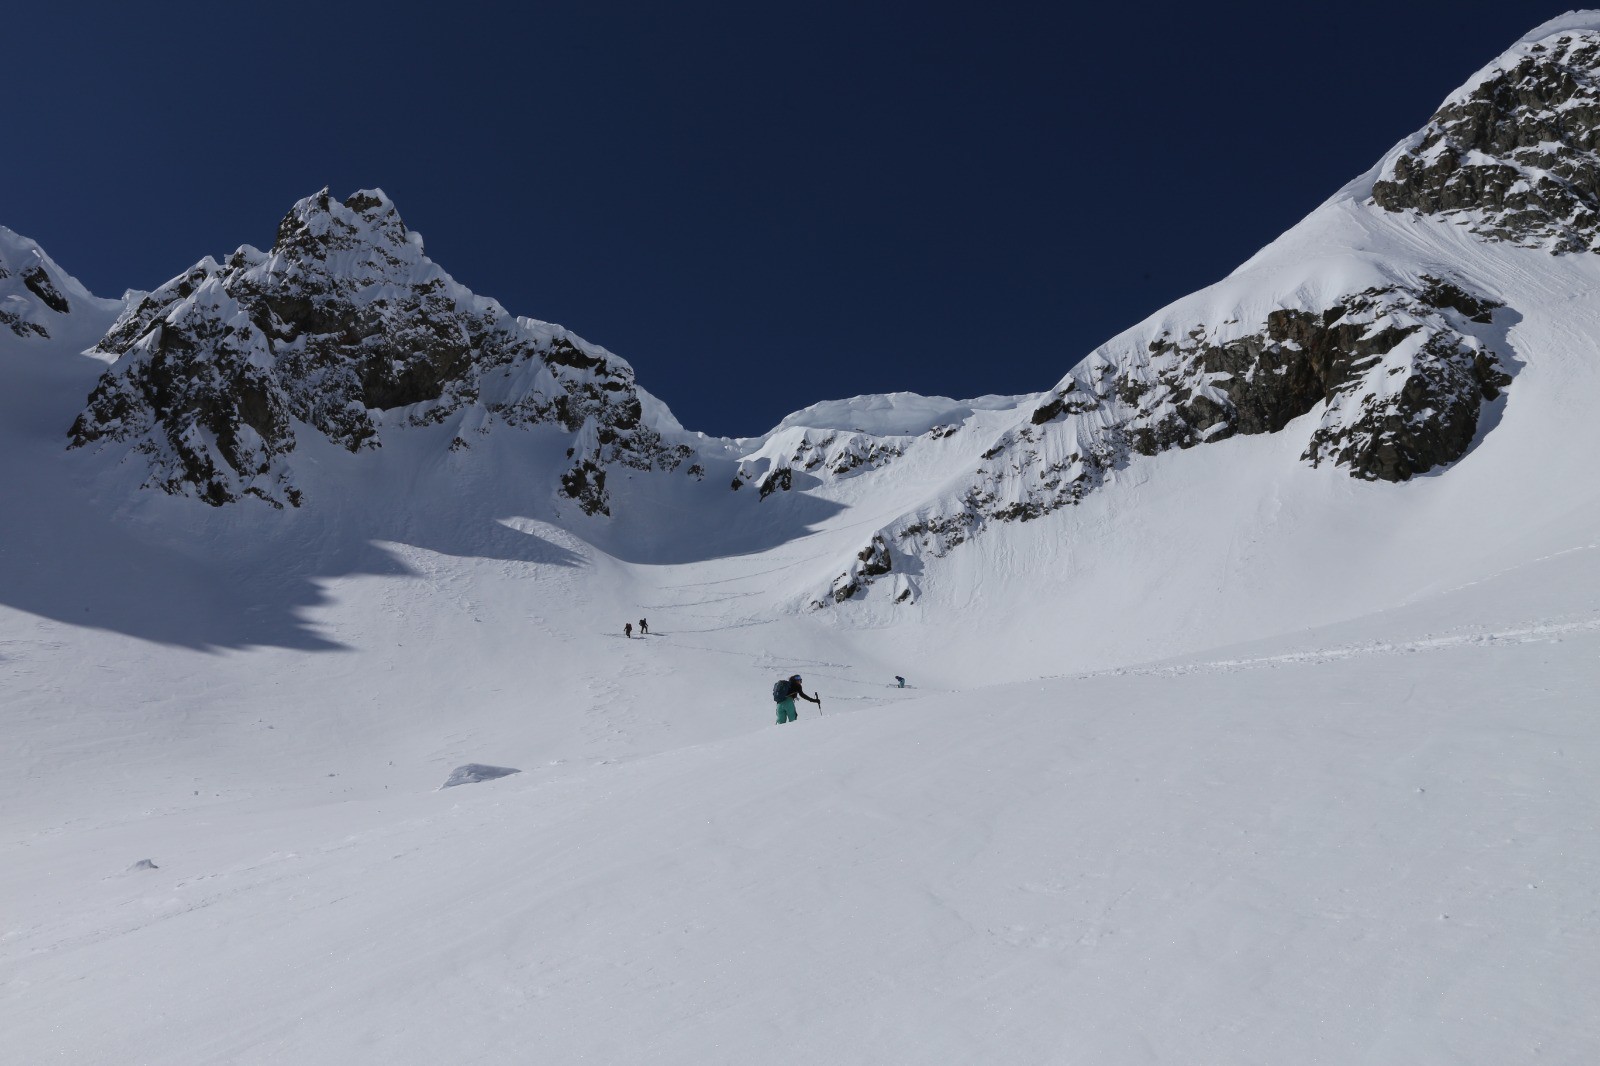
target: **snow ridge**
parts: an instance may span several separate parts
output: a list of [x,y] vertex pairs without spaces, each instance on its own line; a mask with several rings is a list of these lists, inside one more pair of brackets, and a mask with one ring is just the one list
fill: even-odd
[[102,312],[116,305],[116,301],[97,299],[73,277],[66,272],[34,241],[0,225],[0,328],[23,340],[47,340],[53,338],[74,313],[89,308]]

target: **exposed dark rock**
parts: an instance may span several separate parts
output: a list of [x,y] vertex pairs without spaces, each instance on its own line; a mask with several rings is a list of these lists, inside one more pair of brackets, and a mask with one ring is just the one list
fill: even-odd
[[1419,294],[1421,299],[1430,306],[1442,310],[1447,308],[1456,311],[1473,323],[1488,324],[1493,321],[1493,313],[1501,304],[1487,298],[1471,294],[1459,286],[1428,275],[1422,275],[1425,286]]
[[764,500],[775,491],[790,491],[792,487],[792,470],[788,467],[779,467],[768,475],[761,483],[759,487],[759,498]]
[[1048,424],[1066,415],[1078,414],[1098,406],[1097,399],[1077,394],[1077,382],[1069,380],[1065,385],[1036,408],[1030,417],[1030,422],[1036,426]]
[[[1453,311],[1473,323],[1488,323],[1496,302],[1433,277],[1420,291],[1394,286],[1348,295],[1336,305],[1318,310],[1280,309],[1269,313],[1262,329],[1221,343],[1209,342],[1210,330],[1195,330],[1182,342],[1164,336],[1152,344],[1149,368],[1125,367],[1118,378],[1117,396],[1138,395],[1138,412],[1125,423],[1129,447],[1145,456],[1240,434],[1275,433],[1323,403],[1329,407],[1304,456],[1314,465],[1328,458],[1364,479],[1400,480],[1459,458],[1473,438],[1481,402],[1509,382],[1495,354],[1444,311]],[[1432,430],[1406,428],[1425,421],[1438,423]]]
[[188,491],[208,503],[219,506],[248,493],[277,506],[289,498],[287,477],[273,475],[275,462],[293,448],[295,439],[287,406],[258,357],[264,340],[250,322],[232,313],[234,304],[214,282],[139,340],[114,373],[103,374],[86,407],[68,431],[74,448],[95,440],[111,426],[149,460],[150,477],[146,484],[173,493]]
[[893,567],[892,558],[888,544],[884,536],[879,534],[874,536],[869,544],[857,554],[855,561],[846,572],[835,579],[831,591],[831,597],[834,603],[841,603],[857,595],[877,578],[891,572]]
[[26,321],[17,314],[0,309],[0,326],[8,328],[17,336],[26,338],[32,336],[43,338],[49,338],[48,330],[42,325]]
[[[305,426],[354,453],[381,446],[378,412],[397,412],[381,420],[386,432],[437,425],[472,407],[509,426],[556,424],[569,431],[592,425],[592,448],[563,480],[563,489],[592,513],[606,513],[602,469],[615,463],[640,469],[674,469],[693,453],[686,445],[669,446],[644,423],[630,367],[551,325],[512,317],[496,302],[472,295],[428,259],[387,198],[367,190],[338,203],[325,190],[296,204],[280,224],[270,255],[244,247],[220,264],[209,258],[128,309],[96,347],[119,360],[102,378],[72,430],[72,446],[127,441],[152,464],[149,484],[221,505],[251,495],[277,504],[300,497],[285,459],[296,448],[294,425]],[[460,451],[466,439],[457,432],[448,446]]]
[[1136,457],[1244,435],[1282,432],[1293,420],[1323,408],[1302,457],[1314,466],[1329,461],[1366,480],[1401,480],[1459,459],[1474,439],[1483,401],[1495,398],[1511,380],[1490,344],[1495,332],[1474,328],[1491,324],[1497,303],[1457,282],[1425,276],[1417,286],[1390,285],[1350,294],[1328,307],[1275,309],[1253,330],[1233,319],[1217,327],[1198,324],[1179,336],[1167,331],[1127,351],[1117,361],[1100,354],[1081,364],[1061,387],[1038,404],[1025,422],[1006,432],[986,452],[958,506],[888,530],[895,539],[927,555],[942,556],[989,521],[1029,521],[1076,503]]
[[903,443],[862,432],[823,430],[807,430],[797,441],[789,454],[776,456],[774,461],[783,466],[808,472],[825,471],[842,478],[859,470],[879,469],[906,453]]
[[601,514],[610,515],[608,498],[605,490],[606,472],[592,461],[585,458],[561,476],[561,489],[564,495],[574,500],[585,513],[590,515]]
[[1600,37],[1590,33],[1563,34],[1551,45],[1529,44],[1461,98],[1448,102],[1433,116],[1417,144],[1398,157],[1373,187],[1373,201],[1383,209],[1457,218],[1482,238],[1547,249],[1556,254],[1600,250],[1600,100]]
[[64,295],[60,293],[42,266],[34,265],[22,270],[20,275],[26,288],[34,294],[46,306],[57,313],[66,314],[70,313],[70,304]]

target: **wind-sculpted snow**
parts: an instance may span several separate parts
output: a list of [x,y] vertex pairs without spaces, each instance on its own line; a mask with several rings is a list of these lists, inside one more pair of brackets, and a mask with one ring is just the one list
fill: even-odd
[[[642,469],[673,468],[688,455],[687,447],[671,447],[642,419],[631,366],[559,327],[510,315],[496,302],[470,293],[424,255],[420,238],[409,230],[381,191],[360,191],[341,203],[324,191],[299,202],[284,219],[269,253],[243,246],[222,264],[208,258],[129,308],[94,350],[118,360],[101,380],[71,431],[72,445],[125,442],[150,463],[149,485],[221,505],[251,495],[275,504],[299,504],[303,496],[291,463],[299,426],[356,454],[380,446],[388,433],[452,423],[451,449],[463,450],[494,425],[552,425],[579,436],[569,456],[578,475],[616,464]],[[590,514],[607,509],[603,480],[589,475],[581,492],[568,490]]]
[[1539,39],[1525,40],[1488,67],[1440,108],[1420,135],[1394,158],[1371,192],[1376,203],[1390,212],[1413,211],[1457,220],[1484,239],[1547,249],[1554,253],[1600,251],[1600,34],[1591,15]]
[[816,403],[783,419],[774,434],[793,428],[830,430],[883,437],[922,435],[943,427],[959,425],[976,411],[1006,410],[1020,406],[1029,397],[992,395],[963,400],[899,392]]

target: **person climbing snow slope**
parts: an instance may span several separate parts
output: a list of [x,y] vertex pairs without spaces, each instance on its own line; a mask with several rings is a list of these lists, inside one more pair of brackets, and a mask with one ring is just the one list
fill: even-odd
[[773,696],[777,704],[777,724],[783,724],[797,720],[797,713],[794,702],[796,697],[812,702],[820,708],[821,702],[820,697],[814,697],[803,692],[801,675],[796,674],[774,684]]

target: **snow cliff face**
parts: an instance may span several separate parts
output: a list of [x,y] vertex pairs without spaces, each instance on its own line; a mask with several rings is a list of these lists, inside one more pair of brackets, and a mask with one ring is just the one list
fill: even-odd
[[432,262],[381,191],[359,191],[340,203],[325,190],[298,203],[285,218],[268,253],[244,246],[222,263],[208,258],[128,308],[94,350],[115,359],[70,430],[73,447],[125,443],[149,462],[148,485],[221,505],[252,496],[278,506],[303,502],[291,461],[301,434],[313,433],[355,454],[382,446],[385,435],[449,422],[456,430],[449,447],[464,449],[493,426],[553,426],[574,435],[561,489],[590,513],[606,512],[605,467],[672,468],[688,455],[645,423],[629,364],[556,326],[510,315],[497,302],[472,294]]

